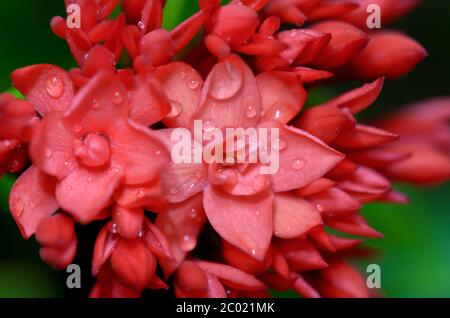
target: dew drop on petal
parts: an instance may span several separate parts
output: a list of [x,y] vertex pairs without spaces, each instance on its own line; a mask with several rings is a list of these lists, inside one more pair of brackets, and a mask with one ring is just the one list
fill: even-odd
[[138,233],[138,238],[141,239],[143,238],[143,234],[144,235],[142,230],[141,229]]
[[321,204],[317,203],[315,206],[316,210],[320,212],[323,212],[324,210],[323,206]]
[[114,223],[113,223],[111,227],[111,231],[113,234],[117,234],[119,232],[119,228],[118,224]]
[[139,189],[137,193],[137,197],[140,199],[144,198],[146,194],[145,190],[143,189]]
[[123,99],[122,94],[118,91],[114,93],[112,100],[113,103],[117,105],[121,103],[122,103]]
[[242,87],[244,83],[244,77],[243,70],[237,67],[229,61],[225,61],[224,63],[218,64],[213,72],[213,76],[216,77],[212,79],[209,91],[209,95],[213,98],[217,100],[222,100],[229,99],[233,97],[239,92]]
[[173,187],[169,189],[170,193],[174,195],[178,193],[178,188],[174,187]]
[[197,240],[192,236],[188,234],[184,234],[182,237],[180,244],[181,249],[185,252],[189,252],[193,250],[197,244]]
[[36,207],[36,203],[33,201],[32,200],[29,204],[29,206],[31,209],[35,209]]
[[256,117],[257,113],[256,109],[252,106],[248,106],[245,111],[245,114],[247,118],[251,119]]
[[56,98],[60,98],[63,94],[64,90],[64,83],[62,79],[58,76],[54,75],[48,78],[46,82],[46,90],[49,96],[56,99]]
[[169,118],[174,118],[178,116],[179,116],[182,111],[182,106],[180,102],[173,100],[170,101],[171,105],[171,110],[169,114],[166,116]]
[[273,144],[273,149],[280,150],[282,150],[286,148],[286,142],[281,138],[279,138],[275,140]]
[[93,99],[92,102],[92,106],[95,110],[96,109],[100,108],[100,103],[97,99]]
[[74,124],[73,131],[76,133],[80,133],[82,130],[82,126],[78,124],[76,124],[75,126]]
[[189,81],[188,85],[190,89],[195,90],[199,88],[200,84],[200,83],[197,79],[193,79]]
[[256,255],[256,250],[254,249],[251,250],[251,255],[254,255],[252,256]]
[[53,153],[53,151],[49,148],[48,147],[45,151],[45,156],[48,160],[49,159],[52,157]]
[[145,27],[145,26],[144,22],[140,21],[139,20],[138,25],[139,29],[143,30]]
[[301,170],[306,164],[306,163],[303,159],[297,158],[295,159],[294,159],[291,165],[294,170]]
[[190,217],[194,219],[197,218],[198,214],[197,210],[194,208],[193,207],[190,211],[189,216],[190,214]]

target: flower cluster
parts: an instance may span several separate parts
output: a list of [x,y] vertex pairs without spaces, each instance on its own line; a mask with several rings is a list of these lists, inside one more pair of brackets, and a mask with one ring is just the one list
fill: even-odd
[[[56,66],[40,64],[16,70],[12,75],[13,84],[26,98],[26,102],[5,94],[0,96],[0,167],[2,173],[20,171],[30,158],[31,164],[19,177],[10,194],[10,210],[24,237],[36,236],[42,259],[59,270],[73,262],[77,249],[75,223],[84,225],[97,221],[104,223],[95,243],[91,271],[97,280],[91,291],[91,297],[139,297],[144,289],[172,289],[176,297],[266,297],[270,289],[293,290],[303,297],[367,297],[372,296],[361,276],[343,257],[362,241],[329,234],[328,228],[358,237],[377,238],[383,235],[370,227],[359,212],[363,204],[374,201],[404,203],[407,197],[391,189],[391,179],[425,184],[447,181],[450,177],[450,133],[447,123],[450,117],[450,100],[445,98],[426,102],[370,126],[358,123],[355,115],[370,106],[380,94],[385,78],[393,79],[408,74],[428,53],[409,36],[393,31],[371,31],[366,29],[367,5],[374,2],[381,7],[385,23],[398,19],[419,4],[414,0],[243,0],[221,5],[219,0],[198,0],[199,11],[171,31],[162,29],[164,0],[122,0],[119,15],[111,15],[118,5],[119,0],[66,0],[66,5],[77,4],[81,10],[81,28],[69,28],[61,16],[51,21],[52,32],[66,40],[78,66],[68,72]],[[280,153],[280,169],[273,175],[260,174],[261,163],[243,164],[175,163],[169,158],[174,144],[170,134],[177,128],[193,129],[195,120],[202,120],[204,129],[249,128],[279,128],[280,134],[275,146]],[[323,104],[304,108],[310,86],[349,78],[371,81]]]

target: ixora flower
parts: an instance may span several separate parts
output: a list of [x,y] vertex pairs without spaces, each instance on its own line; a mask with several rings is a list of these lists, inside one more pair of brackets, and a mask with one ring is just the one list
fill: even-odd
[[[25,239],[36,235],[42,259],[59,270],[72,263],[83,236],[76,237],[75,224],[85,225],[95,221],[104,222],[93,248],[92,273],[96,278],[90,297],[139,297],[145,289],[170,289],[176,297],[268,297],[270,290],[293,290],[303,297],[372,297],[361,275],[345,259],[358,253],[359,238],[344,238],[328,232],[328,228],[358,237],[377,238],[383,235],[370,227],[358,211],[364,204],[375,201],[405,203],[408,198],[392,189],[391,180],[425,184],[447,181],[450,176],[449,137],[449,99],[430,100],[370,125],[357,123],[356,115],[371,105],[381,92],[385,78],[405,76],[428,54],[418,43],[403,34],[392,31],[365,32],[366,0],[241,0],[222,5],[219,0],[198,0],[199,11],[171,31],[162,29],[164,0],[122,0],[120,14],[111,17],[118,0],[70,0],[65,5],[79,5],[82,14],[80,28],[70,28],[60,16],[51,21],[52,31],[66,41],[79,66],[69,71],[45,63],[23,68],[12,73],[13,84],[26,98],[26,102],[5,94],[0,96],[1,139],[0,166],[2,173],[20,171],[29,155],[31,165],[18,178],[10,194],[10,210]],[[310,86],[347,78],[368,80],[365,84],[319,105],[305,107]],[[173,132],[181,130],[188,133],[188,145],[183,151],[191,158],[198,146],[219,160],[171,161],[178,144]],[[419,1],[374,0],[386,13],[386,22],[394,21],[414,8]],[[251,143],[250,131],[275,130],[277,135],[266,143]],[[226,129],[240,130],[241,143],[227,148]],[[269,160],[246,160],[263,150],[277,155]],[[277,158],[277,168],[269,174],[260,172]],[[119,61],[130,61],[120,69]]]

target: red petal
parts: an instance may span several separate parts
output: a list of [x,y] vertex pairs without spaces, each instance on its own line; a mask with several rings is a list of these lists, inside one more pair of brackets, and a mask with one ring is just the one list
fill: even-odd
[[273,190],[276,192],[288,191],[302,187],[321,177],[334,167],[343,159],[343,155],[331,148],[315,137],[301,130],[291,127],[285,126],[277,122],[265,122],[259,127],[276,128],[280,129],[280,145],[285,144],[286,146],[281,148],[279,153],[280,169],[276,174],[272,175],[273,183]]
[[146,207],[148,210],[157,211],[164,205],[165,201],[163,196],[162,187],[159,179],[143,185],[129,186],[124,187],[119,191],[115,193],[115,201],[121,206],[129,208],[133,208]]
[[60,113],[48,113],[35,130],[34,136],[30,145],[30,154],[33,161],[43,171],[60,179],[70,174],[72,170],[76,168],[73,145],[75,138],[70,131],[68,131],[63,121]]
[[139,125],[130,120],[128,122],[124,121],[118,121],[114,123],[114,130],[110,132],[111,141],[112,159],[113,165],[120,167],[124,174],[124,182],[130,185],[143,184],[150,181],[159,175],[163,167],[167,163],[168,157],[164,147],[160,144],[147,127]]
[[302,86],[296,75],[288,72],[265,72],[259,74],[257,77],[257,81],[261,96],[263,120],[277,120],[284,123],[287,123],[295,117],[302,109],[306,101],[307,93]]
[[348,234],[366,237],[371,238],[381,238],[384,236],[369,226],[362,216],[358,215],[354,215],[352,216],[343,217],[336,219],[327,219],[326,224],[333,228],[337,230]]
[[191,118],[194,114],[199,100],[200,88],[203,84],[203,80],[196,70],[187,64],[180,62],[173,62],[166,65],[158,67],[155,73],[156,78],[158,78],[164,88],[165,93],[171,104],[172,111],[169,114],[164,120],[165,124],[170,127],[191,127]]
[[70,213],[77,220],[82,223],[88,223],[94,220],[100,213],[104,209],[112,202],[112,195],[117,186],[122,175],[114,168],[94,169],[78,168],[58,184],[56,188],[56,195],[58,202],[63,209]]
[[413,70],[419,62],[423,60],[428,54],[421,45],[409,37],[400,33],[389,31],[391,32],[378,32],[374,34],[366,48],[357,56],[353,59],[349,66],[349,72],[356,77],[368,79],[384,76],[390,79],[393,79],[404,76]]
[[314,206],[307,201],[295,195],[295,194],[282,193],[275,195],[273,204],[274,232],[275,236],[286,239],[298,237],[304,234],[317,225],[322,224],[322,220],[319,212],[314,207]]
[[44,174],[35,166],[32,166],[18,178],[11,191],[9,198],[9,204],[10,210],[23,236],[27,239],[35,233],[37,227],[41,220],[53,214],[59,207],[54,195],[55,187],[55,179]]
[[180,204],[169,205],[167,210],[158,214],[155,224],[160,229],[167,239],[169,243],[171,252],[173,259],[169,260],[160,258],[159,261],[164,271],[166,277],[170,276],[173,272],[183,261],[187,253],[196,248],[197,238],[206,220],[202,202],[202,195],[199,194]]
[[76,240],[75,233],[74,224],[72,220],[68,217],[62,214],[57,214],[47,218],[42,219],[39,224],[36,230],[36,240],[42,245],[50,246],[54,247],[59,248],[67,247],[75,238]]
[[109,232],[109,230],[111,223],[103,227],[98,236],[96,240],[94,248],[94,252],[92,262],[92,273],[95,277],[99,273],[100,269],[104,263],[108,260],[115,249],[119,241],[119,236],[116,235]]
[[296,273],[293,273],[292,275],[294,279],[295,279],[292,287],[298,294],[306,298],[319,298],[321,297],[317,290],[312,287],[302,276]]
[[257,290],[266,289],[267,287],[253,276],[248,274],[233,267],[226,265],[217,263],[213,263],[204,261],[196,261],[195,263],[206,272],[219,278],[221,282],[225,285],[234,288],[245,290]]
[[380,146],[385,144],[390,143],[398,139],[399,135],[388,132],[374,127],[362,125],[357,125],[354,129],[346,133],[342,134],[334,141],[334,145],[341,148],[351,149],[370,148]]
[[112,220],[117,232],[121,237],[129,239],[134,239],[138,238],[141,233],[143,229],[144,213],[143,209],[135,208],[137,209],[128,209],[117,206],[115,206],[112,211]]
[[72,263],[76,255],[77,245],[77,240],[73,240],[69,245],[62,248],[56,248],[52,246],[45,246],[40,249],[40,256],[42,260],[50,265],[57,270],[61,270],[66,269],[68,265]]
[[155,257],[140,240],[127,240],[121,239],[111,257],[111,265],[114,270],[122,281],[129,286],[138,289],[143,289],[151,282],[155,274],[156,266],[156,261]]
[[355,114],[360,112],[368,107],[377,99],[381,92],[384,82],[384,78],[379,78],[370,84],[366,84],[361,87],[348,92],[341,95],[326,103],[321,106],[333,106],[341,108],[348,108],[351,113]]
[[73,98],[74,94],[74,87],[66,71],[56,66],[45,64],[39,64],[16,70],[11,74],[12,78],[13,84],[30,102],[42,116],[51,111],[64,111],[68,109]]
[[[324,142],[330,144],[341,134],[349,130],[355,126],[356,121],[351,114],[342,110],[337,107],[332,105],[333,106],[318,106],[307,109],[300,117],[297,122],[297,126],[317,137]],[[330,129],[331,126],[335,129]]]
[[336,21],[325,21],[311,26],[312,29],[326,33],[330,33],[332,36],[330,43],[320,55],[313,60],[313,65],[320,69],[333,70],[341,67],[346,64],[366,46],[369,41],[368,37],[364,32],[349,24]]
[[352,211],[360,210],[361,204],[350,196],[345,192],[336,188],[332,188],[327,191],[315,194],[308,197],[308,200],[313,203],[318,210],[329,215],[342,214],[340,213],[346,214]]
[[339,261],[335,261],[331,263],[329,268],[325,269],[321,272],[321,281],[319,284],[319,290],[324,297],[341,298],[369,298],[370,294],[365,281],[361,274],[355,269],[346,263]]
[[272,221],[272,206],[273,194],[270,192],[265,192],[255,196],[242,198],[233,196],[215,187],[209,186],[204,191],[204,206],[210,223],[222,238],[244,251],[258,260],[263,260],[269,246],[271,240],[273,228]]
[[254,76],[251,70],[243,60],[236,55],[232,55],[214,66],[207,79],[203,88],[199,104],[200,106],[195,118],[210,122],[210,125],[220,129],[227,127],[254,127],[258,121],[261,105],[258,87]]
[[280,249],[284,254],[289,264],[290,269],[296,271],[310,270],[314,270],[323,268],[327,266],[327,264],[324,260],[319,252],[310,242],[306,240],[297,239],[295,240],[285,240],[280,243]]

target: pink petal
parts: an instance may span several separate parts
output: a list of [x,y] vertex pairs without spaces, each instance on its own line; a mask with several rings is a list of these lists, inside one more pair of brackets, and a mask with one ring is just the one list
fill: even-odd
[[59,206],[54,195],[56,180],[51,177],[43,174],[36,166],[32,166],[20,176],[15,183],[11,191],[9,198],[9,205],[11,213],[25,239],[27,239],[35,233],[37,227],[41,220],[53,214],[57,210]]
[[66,71],[56,66],[45,64],[39,64],[16,70],[12,75],[13,84],[30,102],[42,116],[52,111],[64,111],[68,109],[74,95],[74,87]]
[[203,80],[196,70],[187,64],[180,62],[173,62],[166,65],[158,67],[154,74],[161,83],[164,89],[165,93],[171,104],[171,110],[168,116],[164,119],[164,123],[169,127],[191,127],[191,118],[194,114],[196,110],[200,94],[200,89],[203,84]]
[[288,239],[297,237],[302,235],[309,231],[312,228],[323,223],[319,212],[315,209],[313,205],[306,200],[299,197],[294,194],[282,193],[275,195],[273,203],[273,212],[274,234],[278,237]]
[[79,168],[57,184],[56,195],[58,201],[62,208],[71,214],[77,220],[81,223],[88,223],[94,220],[100,213],[104,209],[111,203],[113,194],[122,176],[121,172],[114,168],[95,169]]
[[158,214],[155,224],[165,236],[169,243],[170,249],[173,259],[159,258],[159,262],[163,269],[166,277],[170,276],[178,267],[183,261],[187,253],[196,247],[197,238],[206,220],[205,214],[203,210],[202,195],[199,194],[182,203],[169,205],[167,210]]
[[102,229],[97,237],[94,248],[94,252],[92,262],[92,273],[95,277],[99,272],[101,267],[109,258],[115,249],[119,241],[120,237],[114,234],[110,233],[108,229],[112,226],[110,222],[109,224],[105,225]]
[[272,219],[272,207],[273,193],[267,191],[254,196],[242,197],[237,197],[230,195],[216,187],[209,186],[204,191],[204,205],[206,213],[211,224],[221,237],[260,261],[264,259],[271,240],[273,228]]
[[230,57],[216,64],[209,74],[202,91],[199,103],[199,112],[193,117],[210,123],[210,125],[220,129],[227,127],[239,127],[246,128],[255,126],[259,119],[261,104],[258,87],[254,76],[251,70],[243,60],[235,55],[231,55]]
[[167,163],[168,157],[163,145],[155,138],[147,127],[136,124],[131,120],[126,121],[115,121],[114,128],[110,133],[111,140],[112,160],[113,164],[121,168],[124,174],[124,182],[129,185],[143,184],[150,181],[159,175],[163,167]]
[[307,94],[298,78],[295,74],[287,72],[264,72],[257,75],[257,80],[261,95],[263,120],[279,120],[280,122],[287,123],[295,117],[302,109],[307,97]]
[[302,187],[323,176],[334,167],[343,159],[343,155],[329,147],[317,138],[299,129],[291,127],[285,126],[277,122],[265,122],[259,127],[276,128],[280,129],[280,145],[286,145],[280,151],[280,168],[277,174],[272,175],[273,183],[273,190],[276,192],[288,191]]
[[196,264],[205,271],[212,275],[219,278],[223,283],[225,285],[233,288],[245,290],[257,290],[266,289],[267,287],[253,276],[235,268],[234,267],[222,264],[203,261],[197,261]]
[[[129,107],[126,97],[124,88],[117,76],[107,71],[101,71],[94,76],[76,95],[73,100],[69,109],[66,113],[66,117],[65,121],[69,127],[76,128],[77,134],[81,137],[92,132],[102,133],[108,135],[114,123],[119,119],[128,117]],[[107,118],[110,120],[105,120]]]
[[75,139],[71,132],[66,127],[60,113],[48,113],[35,130],[33,138],[30,145],[30,154],[33,161],[36,165],[46,173],[47,173],[61,179],[70,174],[75,169],[77,164],[74,155],[73,143]]

